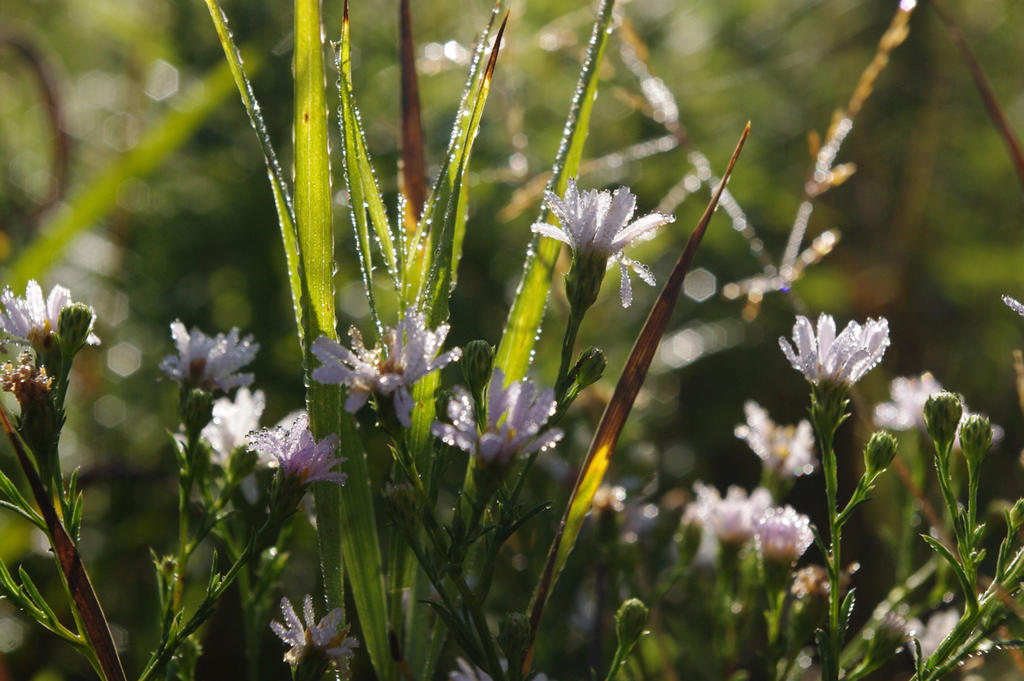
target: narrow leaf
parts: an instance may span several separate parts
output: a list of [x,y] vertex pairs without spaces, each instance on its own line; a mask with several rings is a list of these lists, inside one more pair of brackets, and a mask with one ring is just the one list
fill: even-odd
[[411,17],[409,0],[400,0],[400,42],[401,90],[400,94],[401,118],[400,170],[401,190],[406,202],[406,230],[410,233],[414,232],[426,198],[425,147],[422,126]]
[[45,520],[55,556],[61,568],[63,576],[83,626],[107,681],[127,681],[110,632],[109,626],[76,547],[62,524],[20,439],[14,432],[5,409],[0,408],[0,421],[15,451],[21,467],[31,487],[35,501]]
[[[503,369],[507,381],[519,380],[524,376],[529,365],[543,318],[554,265],[560,247],[558,241],[535,233],[528,249],[522,278],[516,293],[495,358],[495,365]],[[589,120],[597,92],[598,70],[607,44],[614,0],[603,0],[592,31],[588,50],[572,100],[548,188],[560,196],[564,194],[568,180],[577,174],[589,125]],[[542,208],[538,221],[553,220],[546,208]]]
[[456,244],[456,234],[460,225],[464,227],[467,198],[467,187],[463,177],[468,167],[473,143],[479,127],[508,17],[507,13],[499,29],[487,64],[474,99],[464,142],[461,147],[453,178],[456,191],[448,197],[432,259],[430,272],[425,289],[425,300],[424,308],[431,325],[439,324],[448,318],[448,302],[462,244]]
[[957,577],[968,604],[973,603],[975,608],[977,607],[977,594],[974,587],[971,583],[966,574],[963,567],[950,550],[939,540],[931,536],[922,534],[924,541],[944,559],[950,566]]
[[243,58],[235,43],[229,28],[226,16],[215,0],[206,0],[206,4],[225,55],[226,60],[243,105],[262,151],[275,203],[285,253],[294,315],[301,334],[303,326],[300,261],[298,250],[294,210],[290,193],[255,96],[243,66]]
[[136,146],[115,160],[93,180],[69,199],[66,207],[53,212],[39,231],[40,236],[25,248],[12,266],[6,283],[15,290],[23,289],[29,278],[38,278],[59,259],[70,242],[81,233],[95,226],[115,205],[119,189],[128,178],[147,176],[189,139],[199,127],[232,91],[232,78],[227,66],[221,65],[211,70],[202,80],[180,98],[182,108],[169,111],[142,138]]
[[[491,30],[501,8],[501,0],[494,5],[488,24],[478,37],[473,49],[469,72],[440,171],[424,207],[416,230],[409,239],[402,255],[403,265],[403,298],[408,301],[418,298],[421,292],[434,248],[438,240],[444,212],[449,204],[451,195],[462,188],[456,183],[456,175],[462,150],[468,143],[473,110],[484,74],[483,57]],[[455,254],[461,253],[461,242],[464,231],[464,211],[461,220],[455,219]],[[425,247],[428,240],[433,245],[429,248]]]
[[575,542],[595,494],[603,479],[619,436],[648,371],[655,352],[668,323],[696,250],[708,225],[750,130],[748,122],[719,184],[665,285],[662,289],[632,349],[616,387],[597,428],[586,459],[581,469],[569,502],[549,551],[546,564],[534,594],[530,609],[531,629],[531,643],[523,671],[528,671],[529,662],[544,606]]

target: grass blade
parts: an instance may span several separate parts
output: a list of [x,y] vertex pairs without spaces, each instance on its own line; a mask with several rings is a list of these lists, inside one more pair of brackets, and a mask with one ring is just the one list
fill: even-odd
[[188,140],[208,117],[233,91],[232,77],[227,65],[220,65],[212,70],[181,98],[182,108],[169,111],[159,122],[146,133],[135,147],[116,159],[91,182],[72,197],[65,208],[55,211],[39,231],[40,236],[25,248],[10,269],[6,283],[15,290],[22,290],[29,278],[38,278],[56,262],[73,239],[81,233],[93,227],[116,203],[118,188],[129,178],[146,176]]
[[401,86],[400,90],[401,128],[399,165],[401,182],[400,186],[406,204],[405,227],[408,233],[414,232],[426,198],[425,150],[415,61],[414,44],[409,0],[400,0],[400,48]]
[[646,375],[655,352],[668,323],[693,258],[750,130],[749,122],[741,136],[722,179],[666,283],[662,289],[631,351],[611,399],[607,406],[596,431],[559,528],[549,550],[547,561],[534,595],[530,610],[531,644],[524,665],[524,674],[528,668],[543,609],[552,588],[575,542],[595,494],[603,479],[619,436]]
[[222,47],[230,71],[244,108],[261,147],[273,195],[285,253],[294,315],[301,335],[303,328],[303,298],[301,294],[301,278],[294,210],[290,193],[266,127],[260,108],[244,70],[242,55],[238,49],[228,26],[227,17],[215,0],[206,0],[206,4]]
[[50,497],[46,492],[19,438],[13,430],[5,409],[0,408],[0,421],[15,451],[21,467],[30,484],[34,499],[42,514],[68,591],[71,595],[82,627],[90,642],[106,681],[126,681],[126,676],[116,650],[107,621],[78,551],[59,518]]
[[[458,187],[455,177],[462,148],[467,144],[475,99],[474,94],[479,91],[484,72],[481,68],[490,33],[501,7],[500,0],[494,5],[488,24],[478,37],[474,47],[468,76],[440,171],[422,212],[416,230],[408,241],[408,246],[403,255],[403,295],[405,300],[410,301],[418,298],[422,291],[425,276],[438,236],[438,227],[444,218],[443,212],[449,204],[450,198]],[[465,227],[464,217],[456,222],[455,229],[456,265]],[[419,248],[428,237],[431,241],[431,248]]]
[[[560,245],[555,239],[534,235],[527,252],[523,275],[515,296],[495,358],[495,365],[503,368],[507,381],[519,380],[524,376],[529,365],[543,318],[554,265]],[[608,39],[614,0],[603,0],[593,27],[588,50],[574,94],[548,188],[560,196],[564,193],[568,179],[574,176],[578,171],[589,124],[589,120],[597,92],[598,71]],[[543,208],[537,221],[555,218]]]
[[359,112],[355,100],[351,70],[351,43],[348,4],[345,0],[342,29],[336,57],[339,76],[339,117],[341,126],[344,176],[349,196],[351,216],[357,237],[357,244],[365,287],[378,333],[382,333],[383,329],[377,316],[373,296],[372,271],[372,260],[370,227],[382,254],[385,264],[396,288],[400,281],[392,231],[366,145]]
[[507,12],[498,32],[491,53],[474,98],[463,142],[460,146],[452,180],[455,191],[448,196],[439,231],[435,222],[432,228],[438,236],[434,245],[430,272],[424,292],[426,297],[423,306],[431,325],[439,324],[448,318],[448,301],[453,288],[455,273],[461,253],[461,240],[458,236],[460,232],[464,233],[468,193],[464,177],[469,164],[473,143],[480,125],[508,16]]

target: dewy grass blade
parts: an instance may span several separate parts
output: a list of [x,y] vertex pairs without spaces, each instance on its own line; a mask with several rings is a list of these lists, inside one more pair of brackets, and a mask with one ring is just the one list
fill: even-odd
[[[424,292],[426,297],[424,308],[431,327],[441,323],[448,318],[448,302],[451,292],[461,248],[456,236],[460,226],[464,229],[467,198],[467,188],[464,179],[471,155],[473,142],[479,128],[508,17],[507,13],[498,32],[485,70],[474,99],[465,141],[462,145],[453,177],[455,190],[448,198],[433,255],[430,272]],[[439,228],[435,223],[433,229]]]
[[655,352],[667,326],[695,252],[712,216],[750,130],[749,122],[741,136],[721,181],[666,283],[662,289],[636,341],[596,431],[559,528],[549,550],[547,561],[534,595],[530,610],[531,632],[530,650],[524,663],[524,672],[528,670],[529,662],[544,606],[552,588],[574,545],[585,517],[589,511],[595,494],[603,479],[619,436],[646,375]]
[[[491,30],[501,8],[500,0],[494,6],[488,24],[478,37],[474,47],[468,76],[440,171],[422,212],[416,230],[408,240],[408,247],[403,257],[403,296],[406,301],[417,299],[422,291],[434,244],[437,240],[443,213],[457,187],[455,178],[462,149],[467,143],[475,100],[474,93],[479,91],[484,71],[481,67]],[[461,253],[461,243],[465,225],[463,219],[456,227],[455,235],[456,251]],[[433,247],[427,248],[423,243],[429,239]]]
[[356,231],[364,280],[379,333],[383,331],[372,305],[372,280],[372,261],[369,248],[370,238],[366,221],[368,216],[387,269],[395,287],[399,287],[400,278],[392,231],[366,145],[359,112],[355,101],[352,80],[350,55],[351,45],[348,6],[347,0],[344,6],[342,31],[337,54],[337,67],[339,75],[339,116],[341,123],[343,142],[343,160],[353,222]]
[[[295,0],[295,124],[296,170],[295,207],[304,277],[303,289],[310,299],[304,342],[310,421],[318,438],[337,432],[348,481],[343,489],[324,481],[314,487],[322,568],[330,607],[343,607],[342,562],[347,571],[368,654],[380,679],[395,679],[394,665],[389,654],[386,597],[366,459],[352,417],[341,409],[341,386],[319,384],[308,376],[314,365],[309,349],[314,339],[323,334],[336,339],[333,274],[334,264],[326,101],[320,0]],[[342,36],[347,35],[347,14]],[[369,174],[361,167],[360,178]],[[360,138],[355,134],[357,151]]]
[[414,232],[426,198],[426,184],[425,151],[415,59],[415,49],[409,0],[400,0],[400,44],[399,49],[401,73],[400,99],[401,103],[400,186],[406,202],[406,223],[404,227],[408,233]]
[[54,264],[75,237],[94,226],[116,203],[119,187],[130,178],[147,176],[190,138],[198,128],[233,91],[232,75],[227,65],[220,65],[212,70],[198,83],[181,97],[182,108],[169,111],[158,123],[147,132],[135,147],[115,160],[91,182],[69,199],[67,207],[55,211],[39,231],[40,236],[24,249],[10,269],[6,283],[15,290],[22,290],[30,278],[40,278],[45,271]]
[[263,153],[274,198],[285,254],[294,312],[298,329],[302,334],[304,313],[302,306],[300,261],[298,249],[294,209],[288,186],[265,125],[261,111],[243,67],[243,58],[231,34],[226,16],[215,0],[206,0],[206,4],[222,47],[229,69]]
[[[524,376],[529,365],[542,322],[552,278],[552,272],[560,245],[556,240],[535,234],[528,249],[522,278],[516,293],[495,358],[495,365],[504,369],[507,381],[519,380]],[[564,193],[568,179],[574,176],[578,171],[591,114],[597,91],[598,71],[611,29],[611,20],[614,0],[603,0],[598,16],[594,24],[588,50],[573,97],[572,103],[554,165],[549,189],[560,196]],[[543,208],[538,220],[553,219]]]
[[21,467],[30,484],[34,500],[38,506],[48,529],[55,556],[58,560],[65,585],[73,600],[77,616],[95,654],[106,681],[125,681],[126,677],[113,640],[107,621],[76,547],[64,527],[20,439],[13,430],[5,409],[0,408],[0,422],[15,451]]

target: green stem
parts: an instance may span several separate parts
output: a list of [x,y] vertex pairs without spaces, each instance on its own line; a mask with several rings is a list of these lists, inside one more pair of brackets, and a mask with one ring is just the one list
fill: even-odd
[[570,314],[562,345],[561,358],[558,375],[555,385],[555,395],[560,404],[570,387],[569,376],[572,366],[572,357],[579,329],[583,320],[585,310],[579,311],[574,308]]

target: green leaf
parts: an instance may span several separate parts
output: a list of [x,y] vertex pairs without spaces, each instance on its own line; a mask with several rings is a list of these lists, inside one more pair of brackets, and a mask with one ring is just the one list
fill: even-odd
[[951,567],[956,575],[969,607],[973,604],[973,608],[977,609],[977,593],[966,574],[963,567],[953,554],[942,542],[935,538],[928,535],[922,534],[921,536],[927,544],[937,552]]
[[[317,439],[336,433],[340,441],[340,454],[348,459],[343,468],[348,476],[345,488],[323,481],[314,485],[320,555],[329,607],[343,607],[343,565],[346,569],[368,653],[380,679],[395,679],[395,669],[389,654],[387,612],[380,554],[365,456],[352,417],[342,409],[341,387],[314,382],[310,375],[315,362],[309,347],[321,334],[337,340],[335,309],[333,231],[321,17],[319,0],[295,0],[295,100],[294,121],[295,159],[295,211],[302,277],[302,293],[309,298],[302,339],[307,385],[307,398],[311,426]],[[347,35],[347,10],[342,35]]]
[[[531,360],[545,310],[554,264],[561,244],[555,240],[535,234],[527,251],[523,275],[507,320],[502,338],[496,353],[495,365],[503,369],[507,381],[519,380],[524,376]],[[589,47],[572,100],[548,189],[561,196],[564,192],[569,179],[577,174],[589,125],[589,120],[597,92],[598,70],[608,40],[614,0],[603,0],[592,31]],[[542,208],[538,221],[552,218],[546,208]]]
[[537,633],[543,608],[576,540],[609,464],[619,436],[646,375],[675,305],[696,250],[712,216],[750,130],[748,122],[717,188],[656,301],[632,349],[615,389],[596,430],[586,459],[581,469],[568,504],[548,553],[546,565],[534,593],[530,608],[531,632],[530,652]]
[[[476,61],[469,72],[473,96],[463,98],[442,169],[423,214],[411,247],[414,260],[423,245],[423,239],[430,239],[429,260],[425,259],[420,265],[420,273],[429,261],[429,272],[422,290],[416,288],[418,300],[422,292],[426,300],[425,310],[431,325],[441,324],[447,317],[447,303],[456,282],[466,228],[466,208],[468,204],[468,188],[464,179],[483,112],[508,19],[507,11],[485,67],[480,73]],[[486,32],[482,35],[478,47],[483,47],[490,28],[489,23]],[[495,12],[501,7],[496,4]]]
[[118,189],[129,178],[146,176],[188,140],[198,128],[233,90],[231,74],[226,64],[213,69],[198,83],[180,98],[180,108],[171,109],[144,135],[136,146],[119,157],[68,201],[66,208],[55,211],[47,223],[39,230],[40,236],[25,248],[12,266],[6,283],[15,290],[23,290],[29,278],[38,278],[59,259],[70,242],[81,233],[95,226],[116,204]]
[[[206,0],[207,7],[223,50],[230,73],[262,150],[275,203],[285,253],[294,313],[301,334],[303,327],[303,298],[301,294],[301,278],[294,210],[290,193],[267,130],[257,101],[243,67],[243,56],[237,47],[229,30],[226,16],[215,0]],[[250,64],[258,68],[260,61],[253,62],[252,56],[247,54]]]
[[349,199],[349,209],[355,235],[364,287],[378,334],[383,332],[374,297],[373,272],[373,257],[370,232],[371,226],[394,286],[399,287],[399,274],[391,228],[366,146],[359,113],[356,105],[352,83],[350,52],[350,30],[348,16],[348,6],[346,1],[340,40],[335,58],[338,72],[339,107],[338,113],[342,139],[342,168]]

